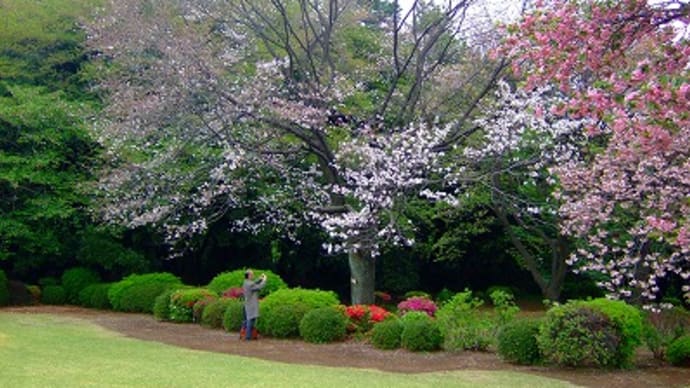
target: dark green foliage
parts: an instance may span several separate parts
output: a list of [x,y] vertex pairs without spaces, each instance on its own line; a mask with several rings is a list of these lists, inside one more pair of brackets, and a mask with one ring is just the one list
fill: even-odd
[[208,303],[203,310],[200,321],[201,325],[206,327],[213,328],[217,329],[223,327],[223,320],[227,307],[236,299],[224,298],[219,298]]
[[539,327],[541,323],[539,320],[533,320],[523,319],[510,322],[503,326],[499,332],[497,339],[498,346],[497,347],[499,355],[505,360],[509,362],[526,365],[532,365],[541,362],[541,355],[536,338],[539,332]]
[[38,280],[38,282],[39,286],[44,287],[50,285],[59,285],[60,283],[59,279],[52,277],[43,277]]
[[[246,269],[241,269],[233,271],[221,273],[212,279],[207,288],[219,294],[233,287],[242,287],[244,280],[244,276]],[[268,270],[252,269],[256,277],[255,279],[263,273],[267,274],[267,279],[266,284],[259,294],[262,298],[277,290],[287,288],[287,286],[280,276]]]
[[229,332],[236,332],[240,331],[241,327],[244,317],[244,306],[242,300],[232,299],[227,299],[227,303],[223,317],[222,324],[225,330]]
[[670,309],[664,309],[660,311],[647,313],[645,323],[643,327],[643,339],[647,346],[657,359],[664,359],[667,348],[674,340],[690,332],[690,312],[682,307],[674,307]]
[[681,366],[690,367],[690,335],[685,335],[673,341],[669,346],[667,352],[667,357],[670,363],[676,366]]
[[443,346],[445,350],[453,351],[462,350],[486,350],[494,339],[494,324],[493,319],[490,315],[479,310],[483,303],[480,299],[473,297],[471,291],[467,291],[457,294],[440,308],[436,313],[438,320],[439,327],[444,338]]
[[335,307],[324,307],[312,310],[305,314],[299,325],[299,331],[300,335],[305,341],[315,343],[327,343],[342,340],[346,335],[347,318],[343,311]]
[[150,264],[143,255],[135,251],[124,246],[119,239],[109,231],[89,227],[81,233],[79,245],[76,255],[77,261],[84,265],[97,268],[102,268],[111,274],[122,274],[127,275],[133,273],[144,273],[150,270]]
[[194,288],[190,289],[179,289],[173,292],[170,297],[170,312],[169,317],[171,321],[183,323],[193,321],[193,306],[199,301],[209,298],[217,298],[217,294],[212,291],[205,288]]
[[401,335],[401,346],[411,351],[432,351],[439,350],[443,342],[443,338],[439,329],[437,321],[431,319],[403,320],[403,329]]
[[431,300],[431,296],[427,292],[416,290],[411,290],[413,291],[409,291],[404,294],[403,299],[406,299],[414,297],[423,297]]
[[567,301],[568,300],[584,299],[589,298],[597,298],[605,296],[602,289],[596,285],[596,281],[584,275],[576,275],[568,274],[564,283],[561,294],[561,300]]
[[437,306],[441,306],[452,298],[455,294],[456,293],[446,288],[443,288],[436,296],[435,300],[437,305]]
[[[9,296],[9,305],[30,305],[35,302],[33,294],[29,290],[26,284],[20,281],[13,280],[9,280],[8,284]],[[61,304],[65,302],[63,301]]]
[[584,306],[582,302],[572,302],[565,305],[555,306],[548,311],[537,338],[538,343],[545,360],[559,365],[576,366],[582,366],[587,365],[609,367],[621,367],[626,360],[620,353],[619,349],[622,343],[622,333],[617,324],[604,313],[592,307]]
[[401,337],[403,329],[403,324],[398,318],[391,318],[375,324],[371,332],[371,342],[374,347],[381,349],[396,349],[400,347],[401,343]]
[[112,285],[108,292],[109,299],[114,309],[118,311],[137,312],[152,312],[153,307],[156,297],[166,290],[172,288],[182,288],[182,283],[179,278],[169,273],[151,273],[140,275],[131,275]]
[[61,305],[65,303],[66,299],[66,293],[64,287],[57,285],[51,285],[43,288],[41,298],[41,302],[45,304],[56,305]]
[[331,291],[326,291],[295,288],[293,289],[281,289],[270,294],[260,303],[260,311],[261,317],[257,322],[258,329],[261,333],[279,338],[294,337],[299,334],[299,324],[305,313],[311,310],[323,307],[330,307],[338,305],[338,297]]
[[154,317],[159,321],[166,321],[170,319],[170,296],[177,289],[171,288],[164,291],[154,299],[153,313]]
[[5,273],[1,268],[0,271],[0,306],[5,306],[9,304],[10,299],[9,294],[8,279]]
[[67,302],[75,304],[79,303],[79,294],[86,286],[100,282],[100,276],[95,272],[87,268],[80,267],[77,267],[66,270],[61,277],[62,282],[61,283],[65,289],[67,300]]
[[85,287],[79,294],[79,299],[80,305],[87,307],[99,309],[109,309],[112,307],[108,298],[108,291],[111,286],[111,283],[98,283],[94,284],[91,284]]

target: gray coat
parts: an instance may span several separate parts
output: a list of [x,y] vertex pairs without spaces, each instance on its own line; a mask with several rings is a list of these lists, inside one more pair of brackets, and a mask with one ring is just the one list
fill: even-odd
[[259,317],[259,307],[258,303],[259,295],[259,291],[264,287],[266,283],[265,279],[256,281],[245,279],[243,285],[244,299],[245,301],[244,306],[247,319],[253,319]]

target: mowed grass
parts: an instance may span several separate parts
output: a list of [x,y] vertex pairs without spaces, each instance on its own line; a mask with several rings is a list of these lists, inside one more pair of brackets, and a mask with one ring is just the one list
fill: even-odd
[[573,386],[569,383],[537,376],[507,371],[460,371],[417,374],[401,374],[359,369],[286,364],[224,354],[191,350],[154,342],[142,341],[128,338],[85,321],[70,317],[42,314],[21,314],[0,312],[0,386],[5,387],[206,387],[358,387],[558,387]]

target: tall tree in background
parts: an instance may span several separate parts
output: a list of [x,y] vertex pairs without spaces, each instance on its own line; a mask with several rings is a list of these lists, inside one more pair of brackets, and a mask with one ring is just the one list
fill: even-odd
[[545,106],[554,105],[564,100],[559,92],[552,88],[544,87],[528,93],[522,90],[512,91],[508,82],[500,82],[495,99],[483,107],[483,114],[474,122],[482,128],[479,143],[463,150],[466,158],[474,163],[467,168],[475,168],[478,176],[475,180],[480,187],[490,192],[490,205],[512,244],[515,257],[521,265],[529,271],[545,298],[558,301],[563,286],[567,270],[567,262],[572,250],[572,242],[560,231],[561,221],[557,210],[561,204],[553,195],[558,186],[553,170],[564,165],[585,160],[588,140],[582,130],[588,123],[587,119],[574,119],[559,116],[544,110]]
[[503,65],[493,63],[458,39],[470,1],[451,1],[435,7],[418,0],[407,13],[396,12],[395,2],[277,0],[267,1],[218,1],[112,1],[98,20],[88,25],[91,45],[102,53],[106,76],[102,85],[108,96],[108,119],[99,129],[100,139],[114,158],[103,183],[103,218],[133,226],[152,223],[166,229],[171,245],[201,231],[231,209],[245,209],[247,216],[234,220],[232,227],[243,229],[275,227],[288,232],[305,221],[319,223],[332,237],[330,248],[349,254],[352,303],[373,303],[375,257],[383,243],[409,243],[408,225],[399,208],[406,197],[421,192],[433,198],[449,197],[433,190],[422,190],[435,178],[444,176],[446,154],[477,128],[470,125],[479,100],[487,94]]
[[583,243],[569,262],[583,269],[604,273],[609,279],[602,284],[609,292],[620,297],[654,301],[659,291],[658,281],[673,272],[685,280],[684,291],[690,292],[690,81],[688,27],[690,4],[686,1],[558,1],[538,4],[536,10],[510,29],[512,36],[507,40],[506,51],[513,57],[514,71],[527,75],[526,89],[541,85],[554,85],[566,96],[566,100],[549,107],[554,114],[590,120],[585,132],[590,136],[604,136],[606,140],[595,154],[585,160],[568,163],[554,170],[560,181],[559,199],[564,231],[582,239]]
[[56,1],[36,2],[4,1],[0,9],[3,15],[0,25],[0,260],[4,259],[15,275],[29,276],[41,267],[59,267],[73,258],[74,245],[77,241],[76,232],[87,219],[86,206],[88,197],[77,188],[91,177],[90,171],[95,145],[90,138],[83,119],[89,110],[89,101],[78,71],[87,59],[83,48],[84,35],[77,27],[76,20],[87,5],[87,1]]

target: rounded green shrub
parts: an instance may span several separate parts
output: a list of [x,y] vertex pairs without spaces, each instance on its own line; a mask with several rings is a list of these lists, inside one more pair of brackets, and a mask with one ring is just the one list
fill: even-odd
[[[222,273],[213,278],[207,286],[207,288],[219,294],[233,287],[242,287],[244,280],[244,275],[247,269],[239,269],[232,271]],[[268,270],[252,269],[252,270],[257,277],[264,272],[267,276],[266,284],[259,293],[260,297],[264,297],[277,290],[287,288],[287,286],[280,276]]]
[[66,270],[61,277],[61,283],[65,289],[67,302],[75,304],[80,303],[79,294],[86,286],[100,282],[100,276],[95,271],[82,267],[77,267]]
[[347,318],[343,311],[335,307],[324,307],[312,310],[305,314],[299,325],[299,331],[300,335],[305,341],[315,343],[327,343],[342,340],[346,334]]
[[56,285],[45,286],[42,292],[41,298],[41,302],[45,304],[56,305],[63,305],[66,301],[66,293],[64,287]]
[[219,298],[209,302],[204,308],[201,314],[200,322],[202,326],[213,328],[221,328],[223,325],[223,320],[226,309],[230,302],[231,298]]
[[217,294],[212,291],[205,288],[192,288],[190,289],[179,289],[173,292],[170,296],[170,312],[169,317],[171,321],[180,323],[185,322],[193,322],[193,306],[199,301],[210,298],[217,298]]
[[5,306],[9,304],[10,297],[9,292],[8,279],[4,271],[0,269],[0,306]]
[[583,306],[588,307],[601,312],[607,316],[614,324],[619,334],[620,342],[615,352],[614,365],[620,367],[626,367],[631,365],[636,348],[642,343],[644,320],[643,316],[638,309],[622,301],[611,300],[603,298],[582,302]]
[[197,323],[201,323],[202,316],[204,311],[208,305],[219,299],[219,296],[211,296],[213,297],[208,297],[198,300],[193,306],[192,310],[193,322]]
[[111,283],[98,283],[89,285],[82,290],[79,294],[79,300],[81,305],[87,307],[99,309],[109,309],[112,307],[108,298],[108,291],[111,286]]
[[525,319],[518,320],[508,323],[502,327],[498,334],[497,340],[498,344],[497,349],[500,356],[505,360],[509,362],[526,365],[532,365],[538,363],[541,359],[541,355],[536,338],[539,333],[539,327],[541,322],[538,320],[532,320]]
[[142,275],[136,274],[131,275],[112,285],[108,292],[108,297],[114,309],[118,311],[137,312],[152,312],[155,299],[165,290],[173,288],[177,289],[183,287],[181,280],[177,277],[169,273],[151,273]]
[[412,311],[408,312],[400,318],[403,324],[420,321],[428,322],[432,320],[432,319],[429,315],[422,311]]
[[160,321],[166,321],[170,319],[170,295],[177,290],[172,288],[164,291],[154,299],[154,305],[152,310],[154,318]]
[[401,345],[401,337],[403,329],[403,323],[398,318],[390,318],[374,325],[371,331],[371,342],[375,348],[390,350],[388,349],[398,349]]
[[337,306],[339,302],[335,293],[331,291],[312,290],[308,289],[295,288],[293,289],[281,289],[274,292],[267,296],[260,304],[260,312],[261,316],[257,323],[257,327],[260,332],[266,335],[282,338],[294,337],[299,335],[299,324],[304,315],[309,311],[323,307],[333,307]]
[[676,366],[681,366],[690,367],[690,335],[685,335],[674,340],[669,346],[667,350],[667,357],[670,363]]
[[425,320],[421,319],[417,320],[407,320],[403,319],[403,329],[401,335],[401,345],[402,347],[411,351],[432,351],[439,350],[443,341],[443,338],[436,321],[431,319]]
[[258,330],[263,334],[278,338],[291,338],[299,336],[299,325],[302,319],[310,309],[304,303],[293,303],[288,305],[277,306],[271,309],[270,313],[262,314],[257,323]]
[[583,306],[582,302],[572,302],[567,304],[553,307],[547,313],[537,337],[537,342],[545,360],[561,365],[574,366],[580,366],[587,365],[609,367],[618,366],[618,349],[621,343],[621,333],[616,324],[607,316],[603,313],[590,307]]
[[234,298],[225,298],[226,307],[223,315],[222,324],[224,329],[229,332],[236,332],[240,331],[241,327],[244,317],[244,305],[242,301]]

